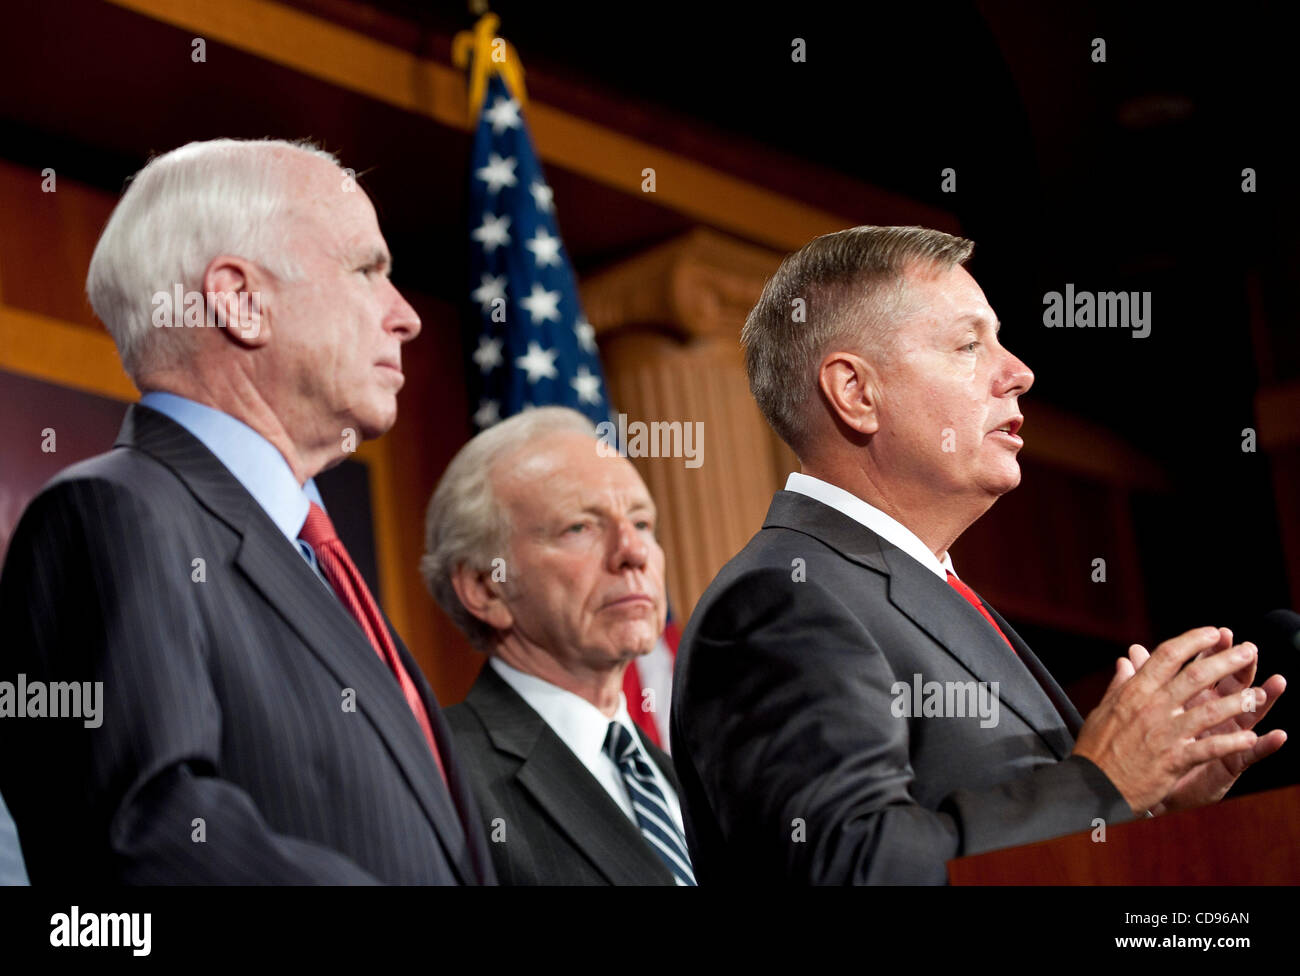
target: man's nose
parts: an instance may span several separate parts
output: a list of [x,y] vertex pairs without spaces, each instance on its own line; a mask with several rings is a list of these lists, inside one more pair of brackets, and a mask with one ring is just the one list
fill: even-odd
[[1033,373],[1026,364],[1012,353],[1006,351],[1007,360],[1004,366],[1002,388],[1000,395],[1006,396],[1015,395],[1022,395],[1028,391],[1033,383],[1035,378]]
[[649,548],[645,540],[630,519],[617,519],[612,528],[613,538],[609,556],[609,570],[617,574],[628,568],[637,569],[644,567],[648,559]]
[[385,320],[385,328],[397,335],[404,344],[419,335],[422,325],[419,316],[394,285],[389,281],[389,286],[392,291],[392,298]]

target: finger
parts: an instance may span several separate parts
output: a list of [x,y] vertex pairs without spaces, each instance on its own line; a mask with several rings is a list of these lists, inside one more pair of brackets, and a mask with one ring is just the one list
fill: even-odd
[[1219,759],[1253,748],[1258,739],[1253,731],[1244,730],[1232,733],[1209,736],[1187,744],[1179,756],[1177,765],[1185,770],[1209,761]]
[[1131,663],[1127,658],[1120,658],[1116,660],[1116,670],[1103,696],[1104,697],[1109,695],[1120,687],[1131,678],[1132,678],[1135,672]]
[[1146,648],[1139,644],[1132,644],[1128,650],[1128,656],[1135,670],[1140,670],[1150,658],[1150,652]]
[[1203,659],[1194,661],[1168,682],[1167,690],[1175,702],[1186,702],[1203,689],[1210,688],[1254,659],[1257,654],[1256,646],[1247,642]]
[[1284,745],[1288,738],[1286,732],[1280,729],[1275,729],[1258,739],[1250,754],[1245,761],[1247,767],[1274,753]]
[[[1217,699],[1185,712],[1174,723],[1175,730],[1183,736],[1199,737],[1208,732],[1215,734],[1228,733],[1245,728],[1245,721],[1251,717],[1260,700],[1254,689],[1248,689],[1243,695]],[[1224,729],[1218,729],[1224,723],[1228,723]]]
[[1246,729],[1252,728],[1267,715],[1286,687],[1285,679],[1280,675],[1273,675],[1258,689],[1252,689],[1257,692],[1263,691],[1264,698],[1256,696],[1254,707],[1238,720],[1240,727]]
[[[1183,664],[1203,651],[1216,646],[1221,636],[1218,628],[1204,627],[1191,630],[1161,643],[1143,669],[1142,682],[1151,691],[1166,684],[1178,674]],[[1244,665],[1244,660],[1238,666]]]
[[1184,702],[1182,708],[1187,711],[1218,698],[1224,698],[1239,694],[1250,687],[1239,679],[1240,672],[1236,672],[1223,678],[1211,688],[1203,689]]

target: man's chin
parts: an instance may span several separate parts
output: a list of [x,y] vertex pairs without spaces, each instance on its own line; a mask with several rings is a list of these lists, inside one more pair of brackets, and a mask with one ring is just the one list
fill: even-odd
[[374,411],[365,418],[358,418],[356,426],[360,440],[371,440],[383,436],[393,427],[397,418],[397,408],[395,400],[390,407]]

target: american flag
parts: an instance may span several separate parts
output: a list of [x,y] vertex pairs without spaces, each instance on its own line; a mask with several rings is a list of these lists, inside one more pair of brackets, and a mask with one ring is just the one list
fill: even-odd
[[[577,409],[597,424],[612,418],[593,328],[586,319],[579,303],[576,279],[561,240],[552,191],[547,184],[525,124],[520,103],[507,88],[500,75],[492,73],[477,121],[470,170],[470,297],[477,310],[476,327],[468,345],[467,376],[474,424],[479,431],[526,408],[559,404]],[[624,688],[631,716],[654,741],[667,747],[672,667],[677,635],[672,618],[657,647],[626,672]],[[652,711],[642,706],[653,701]]]

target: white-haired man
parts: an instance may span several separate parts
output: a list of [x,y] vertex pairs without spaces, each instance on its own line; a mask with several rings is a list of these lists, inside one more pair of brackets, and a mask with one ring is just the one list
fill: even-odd
[[34,682],[103,682],[102,724],[46,719],[38,732],[19,720],[0,722],[0,785],[13,811],[33,883],[124,882],[482,883],[494,880],[478,816],[433,694],[335,535],[312,478],[341,460],[352,440],[382,435],[395,421],[402,346],[420,331],[419,318],[388,278],[391,261],[371,203],[330,154],[308,146],[276,141],[216,141],[190,144],[156,158],[137,174],[105,227],[89,267],[88,294],[144,398],[129,408],[114,450],[63,471],[32,501],[13,536],[0,582],[0,628],[7,636],[2,670]]
[[695,884],[681,824],[677,785],[668,757],[642,736],[629,715],[621,684],[628,665],[653,648],[665,624],[664,555],[655,538],[655,505],[631,462],[603,448],[590,421],[568,408],[547,407],[521,413],[477,435],[454,457],[429,504],[423,573],[434,597],[489,659],[464,703],[446,712],[468,766],[492,840],[491,849],[502,884]]
[[[972,243],[923,228],[860,227],[818,238],[788,258],[767,284],[742,333],[751,388],[764,415],[801,460],[752,542],[722,570],[694,610],[677,657],[671,732],[691,848],[701,881],[891,882],[943,883],[952,857],[1019,843],[1221,798],[1246,766],[1280,748],[1286,733],[1251,731],[1286,685],[1279,675],[1254,690],[1255,649],[1219,627],[1189,631],[1148,652],[1134,644],[1098,708],[1084,722],[1056,682],[1005,620],[956,577],[948,551],[964,530],[1019,481],[1020,398],[1034,375],[1000,343],[997,317],[964,265]],[[796,298],[806,302],[807,317],[790,314]]]

